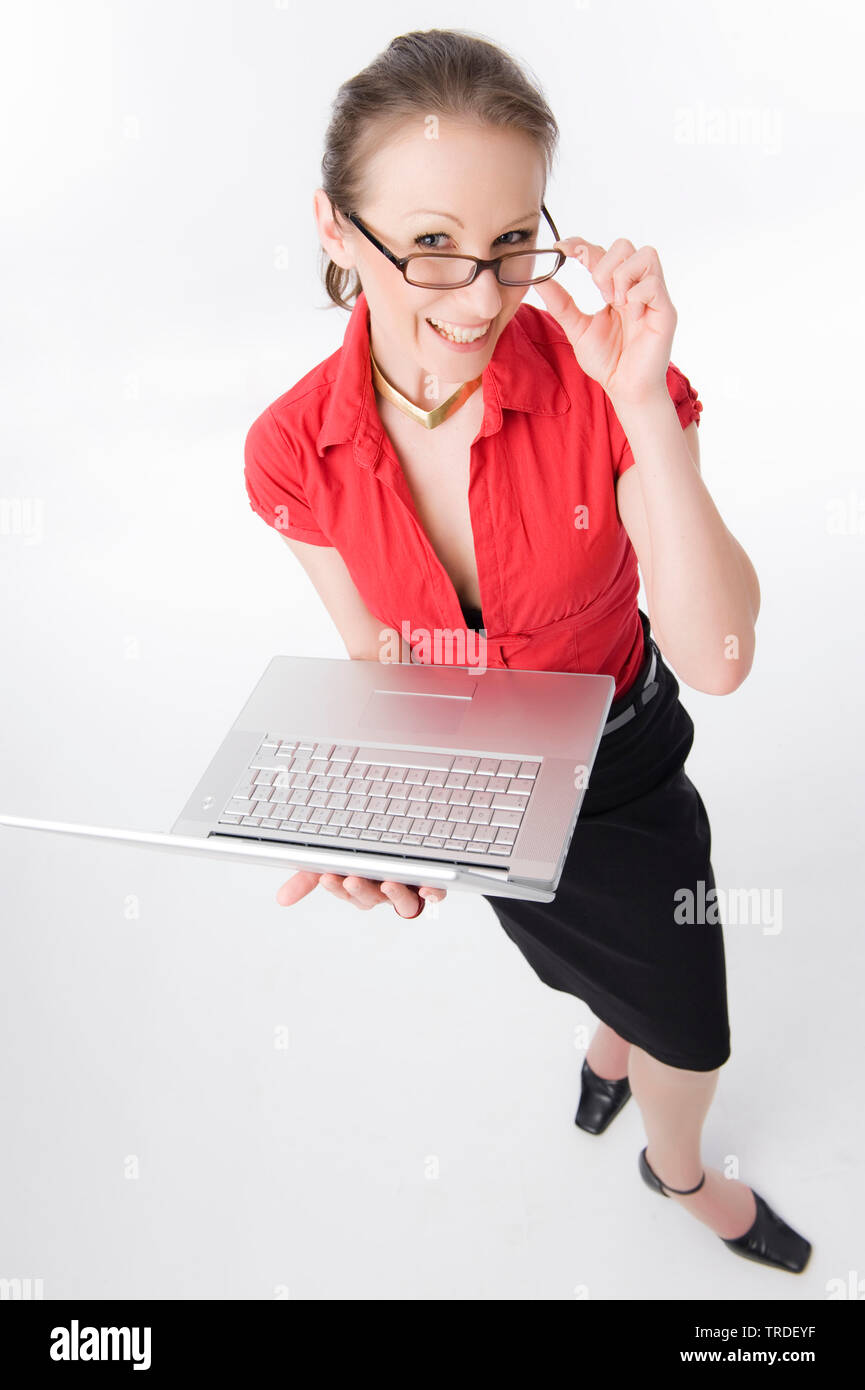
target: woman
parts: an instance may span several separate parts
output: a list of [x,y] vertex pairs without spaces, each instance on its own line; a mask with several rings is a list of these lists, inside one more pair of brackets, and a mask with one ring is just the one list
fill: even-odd
[[[738,688],[751,668],[760,589],[749,559],[723,523],[699,474],[697,393],[669,359],[676,321],[656,250],[618,239],[608,250],[575,236],[561,240],[542,201],[559,131],[541,93],[503,50],[466,32],[433,30],[399,36],[371,65],[340,88],[332,113],[314,206],[331,302],[352,311],[342,347],[264,411],[247,435],[246,482],[251,507],[281,534],[307,571],[354,659],[381,659],[385,641],[411,661],[415,634],[485,625],[488,666],[609,673],[616,678],[615,698],[555,900],[549,904],[487,898],[503,927],[545,983],[585,1000],[600,1020],[583,1065],[579,1126],[600,1134],[633,1092],[649,1138],[638,1168],[654,1191],[673,1197],[740,1255],[793,1272],[802,1271],[812,1248],[746,1185],[702,1164],[699,1139],[721,1067],[730,1055],[723,937],[720,924],[682,922],[681,894],[714,888],[707,811],[683,768],[695,730],[652,632],[688,685],[720,695]],[[318,884],[363,911],[390,900],[399,916],[414,918],[441,889],[298,871],[278,892],[279,903],[293,905]],[[583,314],[553,276],[567,255],[581,260],[608,303],[594,317]],[[637,607],[640,562],[652,621]],[[521,302],[534,282],[547,312]]]

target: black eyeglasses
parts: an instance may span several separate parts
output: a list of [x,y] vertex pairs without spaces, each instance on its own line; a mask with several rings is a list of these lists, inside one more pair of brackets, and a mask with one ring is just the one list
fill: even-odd
[[[409,284],[427,288],[457,288],[471,284],[484,269],[492,268],[499,283],[510,286],[522,286],[535,284],[554,276],[566,259],[564,253],[553,249],[508,252],[496,258],[487,259],[450,252],[416,253],[399,258],[369,231],[353,211],[345,215],[401,272]],[[543,204],[541,209],[557,241],[560,235]]]

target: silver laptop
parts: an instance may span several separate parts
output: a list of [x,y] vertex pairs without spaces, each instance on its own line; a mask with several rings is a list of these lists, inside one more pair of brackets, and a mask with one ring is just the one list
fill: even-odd
[[168,833],[72,824],[2,815],[0,825],[98,838],[266,865],[284,872],[301,868],[545,902],[553,901],[616,685],[611,676],[289,656],[274,656]]

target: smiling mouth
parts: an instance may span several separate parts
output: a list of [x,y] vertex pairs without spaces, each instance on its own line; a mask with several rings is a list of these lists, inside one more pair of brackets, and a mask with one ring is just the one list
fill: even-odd
[[488,333],[492,324],[491,320],[486,325],[474,326],[459,325],[433,318],[425,319],[439,335],[454,343],[467,344],[483,339]]

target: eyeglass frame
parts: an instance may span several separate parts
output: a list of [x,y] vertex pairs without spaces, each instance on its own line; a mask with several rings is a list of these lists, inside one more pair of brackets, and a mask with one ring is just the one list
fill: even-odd
[[[497,282],[508,288],[519,287],[500,280],[499,267],[502,261],[512,257],[532,254],[531,250],[513,250],[491,259],[485,259],[461,253],[426,251],[419,251],[400,258],[383,244],[361,221],[353,211],[345,215],[369,240],[385,256],[400,270],[407,283],[419,288],[461,288],[473,283],[486,268],[493,268]],[[421,257],[459,259],[474,262],[474,272],[466,281],[447,286],[416,285],[407,278],[406,267],[411,260]],[[533,248],[539,252],[555,251],[559,258],[559,264],[547,274],[537,279],[524,282],[526,287],[543,282],[558,273],[567,258],[563,252],[551,248]],[[553,232],[556,240],[560,240],[557,228],[543,203],[540,209]]]

